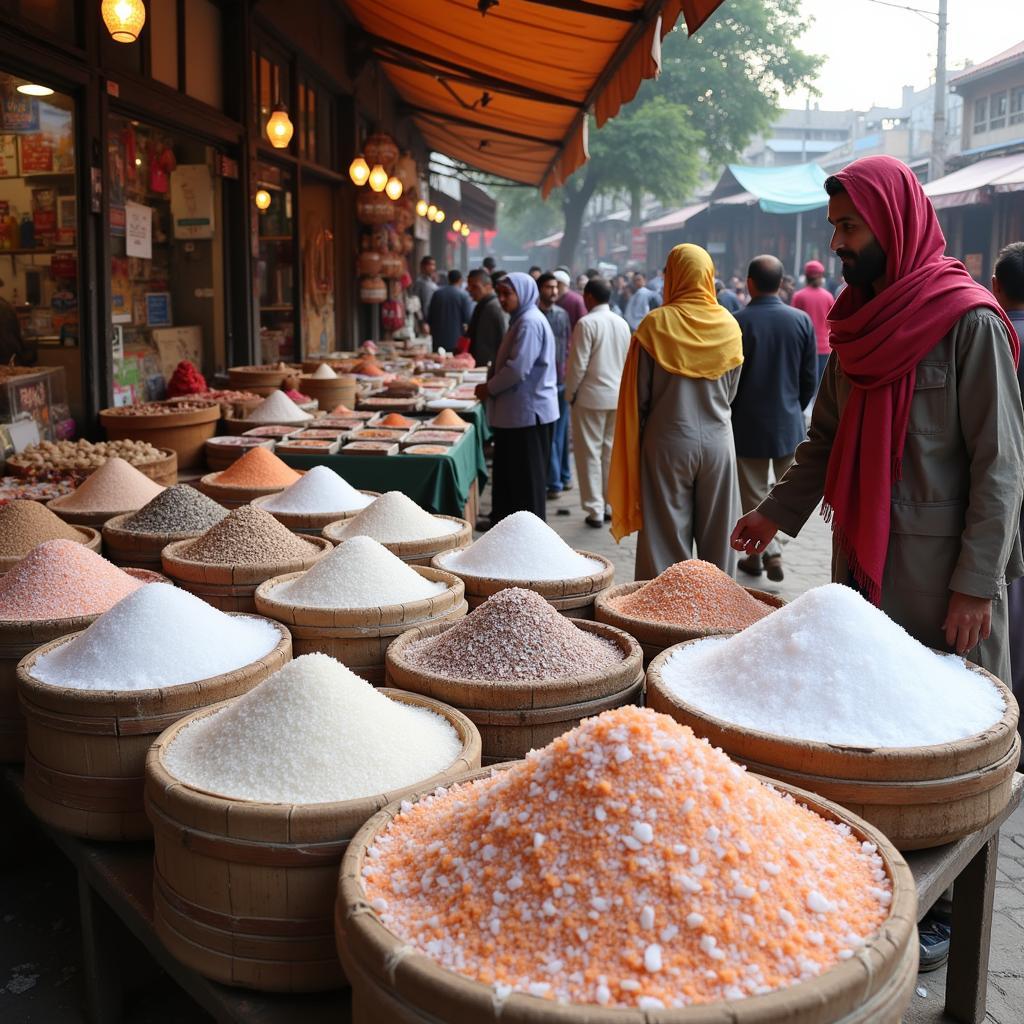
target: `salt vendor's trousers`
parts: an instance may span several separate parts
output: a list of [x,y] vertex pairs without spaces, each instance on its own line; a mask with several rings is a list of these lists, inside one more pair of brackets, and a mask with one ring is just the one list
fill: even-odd
[[580,492],[581,506],[590,519],[603,520],[607,499],[607,490],[617,411],[613,409],[589,409],[573,405],[572,410],[572,425],[573,449]]
[[553,423],[519,428],[492,428],[494,445],[491,520],[493,525],[516,511],[529,510],[543,520],[546,515],[547,470],[550,454]]
[[[779,458],[761,458],[737,457],[737,473],[742,514],[746,514],[757,507],[769,492],[769,468],[774,473],[775,481],[779,481],[794,461],[793,453]],[[789,539],[779,533],[769,544],[764,553],[768,555],[781,555],[781,546]]]

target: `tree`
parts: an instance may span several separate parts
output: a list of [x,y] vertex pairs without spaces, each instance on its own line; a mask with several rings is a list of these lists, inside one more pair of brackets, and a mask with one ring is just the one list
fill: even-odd
[[565,224],[557,262],[571,264],[579,240],[586,205],[596,193],[628,194],[635,223],[644,194],[665,202],[682,200],[694,187],[702,170],[715,171],[740,153],[751,137],[768,126],[776,115],[780,93],[811,87],[822,59],[799,50],[797,41],[810,21],[802,14],[799,0],[730,0],[691,38],[682,27],[671,32],[663,42],[661,77],[642,84],[635,99],[600,130],[590,128],[590,160],[544,203],[536,193],[520,194],[506,207],[507,190],[501,190],[503,217],[546,216],[549,229],[553,210],[560,209]]

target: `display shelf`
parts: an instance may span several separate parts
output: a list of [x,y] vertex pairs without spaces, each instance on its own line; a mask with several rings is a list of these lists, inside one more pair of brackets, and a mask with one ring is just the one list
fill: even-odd
[[55,247],[47,247],[45,248],[32,248],[28,249],[22,248],[0,249],[0,256],[39,255],[52,255],[58,252],[70,252],[75,251],[73,247],[62,247],[60,250]]

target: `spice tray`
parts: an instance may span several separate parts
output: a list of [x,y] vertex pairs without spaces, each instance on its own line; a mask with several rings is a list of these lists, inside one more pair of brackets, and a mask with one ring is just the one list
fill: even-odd
[[356,440],[344,445],[341,449],[341,454],[352,455],[395,455],[400,451],[397,443],[389,443],[385,441],[360,441]]
[[290,438],[276,446],[275,452],[279,454],[332,455],[338,453],[341,445],[339,440],[307,438]]

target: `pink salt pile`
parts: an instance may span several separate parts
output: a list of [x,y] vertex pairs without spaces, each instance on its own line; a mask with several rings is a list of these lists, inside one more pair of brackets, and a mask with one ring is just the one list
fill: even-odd
[[52,501],[50,507],[65,512],[108,512],[112,514],[139,510],[165,489],[123,459],[115,457],[107,460],[97,469],[72,493]]
[[25,557],[0,578],[0,620],[19,621],[68,618],[101,614],[144,584],[78,542],[67,540],[51,540],[38,545]]
[[[406,805],[368,850],[361,874],[367,902],[398,940],[452,971],[492,987],[497,1009],[514,991],[564,1003],[658,1010],[766,994],[814,977],[855,954],[886,920],[893,895],[890,879],[876,847],[747,774],[726,755],[668,717],[630,706],[589,719],[537,752],[488,778],[437,791]],[[547,1019],[520,1001],[516,1019]],[[724,1009],[718,1019],[735,1019]]]
[[608,602],[609,606],[620,613],[637,619],[699,629],[740,630],[772,613],[773,608],[753,597],[734,580],[715,565],[701,560],[691,559],[671,565],[655,579],[646,583],[631,593],[614,598]]

